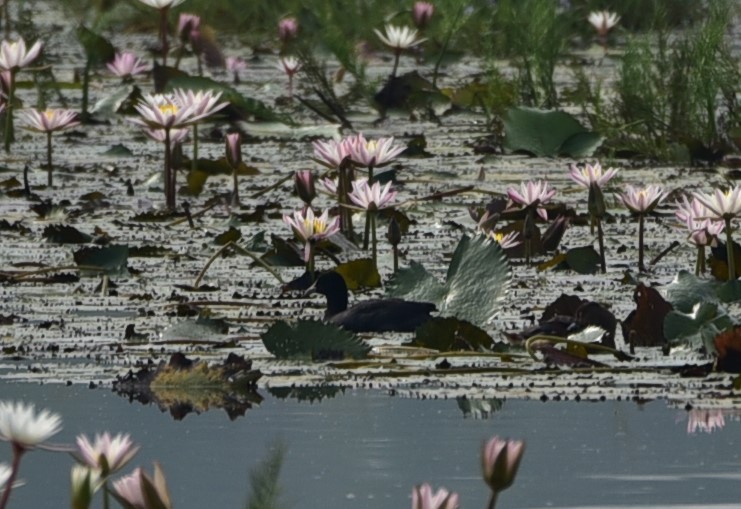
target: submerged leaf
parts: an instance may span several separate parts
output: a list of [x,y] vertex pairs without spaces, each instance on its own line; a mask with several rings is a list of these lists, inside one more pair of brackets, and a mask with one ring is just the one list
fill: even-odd
[[349,358],[360,359],[367,357],[371,347],[352,333],[332,324],[325,323],[314,320],[301,319],[292,324],[282,321],[275,322],[261,336],[264,345],[268,351],[279,359],[310,360],[340,360]]

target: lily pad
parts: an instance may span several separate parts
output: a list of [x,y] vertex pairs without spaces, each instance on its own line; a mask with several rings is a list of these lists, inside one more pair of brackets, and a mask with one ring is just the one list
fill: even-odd
[[335,325],[312,320],[302,319],[293,324],[282,321],[275,322],[261,336],[264,345],[268,351],[279,359],[310,360],[340,360],[349,358],[358,359],[366,358],[370,350],[370,346],[353,334]]
[[505,147],[512,151],[523,151],[535,156],[550,157],[565,155],[577,158],[591,156],[601,144],[603,140],[602,136],[583,127],[576,118],[569,114],[561,111],[549,111],[523,107],[516,107],[508,110],[504,123],[505,133]]
[[500,303],[504,298],[510,285],[511,275],[507,257],[498,243],[481,235],[471,238],[464,235],[459,243],[448,268],[445,284],[441,284],[419,264],[414,264],[408,269],[401,269],[393,276],[387,292],[388,296],[435,303],[440,311],[440,316],[453,316],[483,327],[491,323],[498,312]]
[[337,266],[334,270],[342,275],[346,283],[349,290],[354,291],[362,287],[373,288],[381,286],[381,279],[375,264],[372,259],[358,259],[346,262]]
[[721,332],[733,326],[733,321],[722,307],[715,303],[703,302],[695,305],[690,313],[685,313],[675,310],[668,313],[664,320],[664,334],[667,340],[675,344],[681,341],[696,349],[703,347],[708,354],[715,351],[714,339]]
[[452,317],[434,317],[418,328],[412,345],[442,351],[474,351],[491,350],[494,343],[493,339],[484,331],[469,322]]
[[111,43],[107,39],[85,27],[83,24],[77,28],[76,33],[78,40],[84,49],[87,60],[92,64],[97,65],[101,65],[114,59],[115,55],[115,49]]
[[[74,252],[73,257],[76,264],[80,266],[94,267],[99,269],[106,274],[110,276],[119,276],[128,274],[127,267],[128,252],[129,248],[125,245],[112,245],[104,247],[84,247]],[[93,276],[99,272],[92,272]],[[87,276],[86,271],[82,271]]]

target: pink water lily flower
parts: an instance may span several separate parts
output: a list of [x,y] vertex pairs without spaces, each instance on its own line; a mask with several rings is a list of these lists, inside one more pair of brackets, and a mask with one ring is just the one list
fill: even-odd
[[709,210],[708,217],[719,220],[726,220],[741,216],[741,186],[734,186],[733,188],[723,191],[717,189],[711,194],[700,192],[693,193],[693,196]]
[[495,494],[511,486],[516,476],[524,451],[525,445],[523,441],[504,439],[495,436],[485,443],[482,448],[482,467],[484,480]]
[[497,233],[492,230],[487,233],[487,237],[498,243],[503,250],[507,250],[522,244],[522,241],[518,238],[520,233],[516,231],[512,231],[506,234],[502,233]]
[[415,25],[420,29],[426,28],[434,12],[434,6],[432,3],[424,1],[418,1],[413,4],[412,15]]
[[201,23],[201,19],[198,15],[187,13],[181,13],[178,20],[178,33],[182,41],[187,41],[190,39],[192,32],[199,32]]
[[128,78],[148,71],[149,69],[142,61],[142,60],[133,53],[129,52],[116,53],[113,61],[108,63],[107,62],[107,67],[115,76],[122,78]]
[[399,51],[413,47],[425,41],[425,38],[417,39],[418,30],[405,26],[398,26],[387,24],[385,27],[385,34],[376,29],[374,31],[384,44],[393,49]]
[[356,164],[363,167],[382,167],[391,163],[400,154],[407,148],[400,145],[394,145],[394,137],[383,137],[376,140],[366,140],[362,133],[357,135],[355,139],[349,143],[351,159]]
[[666,195],[663,189],[657,185],[651,185],[641,188],[637,188],[629,184],[625,193],[620,196],[626,207],[632,212],[636,214],[646,214],[652,211],[662,202]]
[[310,206],[305,209],[296,211],[292,215],[283,215],[284,222],[291,227],[294,233],[305,245],[304,260],[309,263],[311,256],[312,243],[316,242],[329,237],[333,235],[339,231],[339,218],[335,217],[329,220],[329,211],[325,210],[318,218],[314,213]]
[[26,45],[24,38],[20,38],[16,41],[12,42],[4,40],[0,43],[0,70],[5,70],[16,71],[21,68],[27,67],[31,62],[37,58],[40,53],[42,46],[41,41],[36,41],[28,51]]
[[354,142],[354,137],[348,137],[339,141],[333,140],[323,141],[318,139],[312,143],[314,156],[313,160],[331,169],[337,169],[346,158],[352,154],[352,145]]
[[286,57],[281,57],[278,64],[278,68],[282,70],[290,77],[294,75],[301,69],[302,65],[299,59],[293,56],[284,56]]
[[108,431],[101,435],[97,433],[92,444],[86,435],[79,435],[76,440],[79,456],[83,463],[92,468],[101,470],[103,476],[108,476],[116,472],[122,468],[135,456],[139,449],[131,440],[130,435],[120,433],[112,437]]
[[382,187],[379,182],[374,182],[371,186],[366,179],[358,179],[352,183],[353,190],[348,195],[351,201],[358,206],[364,209],[373,211],[391,207],[396,196],[396,191],[391,190],[391,181]]
[[48,133],[67,129],[79,125],[79,121],[76,112],[66,109],[49,109],[41,111],[31,108],[19,111],[19,117],[22,123],[21,127],[32,131]]
[[311,170],[300,170],[295,172],[294,177],[294,183],[296,191],[298,195],[305,204],[310,204],[316,196],[316,191],[314,183],[314,177]]
[[285,43],[290,40],[295,38],[298,34],[299,24],[296,18],[292,17],[287,17],[282,19],[278,23],[278,35],[279,39]]
[[525,207],[535,206],[538,214],[543,220],[548,220],[547,210],[539,205],[541,205],[548,202],[556,193],[555,189],[549,187],[548,182],[542,179],[537,181],[529,181],[526,183],[521,183],[519,192],[515,187],[510,187],[507,191],[508,196],[512,201]]
[[197,90],[197,91],[181,89],[175,89],[172,96],[182,105],[192,107],[194,116],[199,120],[209,116],[219,111],[227,106],[229,102],[219,102],[222,92],[214,92],[210,90]]
[[723,221],[710,219],[710,211],[695,197],[690,200],[683,196],[683,201],[678,205],[674,215],[686,226],[690,233],[688,238],[690,242],[699,247],[704,246],[713,246],[717,244],[717,237],[723,232],[725,225]]
[[157,129],[163,129],[182,128],[190,125],[197,120],[194,110],[193,105],[184,105],[175,100],[173,94],[146,94],[142,99],[135,107],[141,118],[131,118],[130,121],[146,127]]
[[[182,143],[187,137],[190,132],[189,128],[179,128],[175,129],[171,129],[169,133],[170,142],[173,144],[178,143]],[[164,144],[166,140],[166,133],[165,129],[160,129],[144,128],[143,131],[146,136],[153,140]]]
[[159,464],[155,462],[154,477],[152,478],[140,468],[135,469],[133,473],[118,480],[113,483],[113,488],[117,495],[126,502],[128,509],[151,509],[155,508],[164,509],[172,509],[172,504],[169,492],[163,472]]
[[593,184],[602,187],[618,173],[618,169],[614,168],[610,168],[603,171],[600,163],[596,162],[594,165],[586,164],[581,168],[574,164],[569,164],[570,173],[569,175],[572,180],[583,187],[588,188]]
[[414,487],[412,493],[412,509],[457,509],[459,506],[459,495],[456,493],[449,493],[446,489],[442,488],[433,493],[432,487],[426,483]]

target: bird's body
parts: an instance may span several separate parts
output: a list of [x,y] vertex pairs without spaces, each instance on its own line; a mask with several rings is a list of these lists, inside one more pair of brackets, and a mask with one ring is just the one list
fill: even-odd
[[324,318],[327,322],[336,324],[351,332],[411,332],[431,318],[430,313],[436,310],[436,306],[432,303],[408,301],[396,298],[386,299],[375,299],[361,302],[348,309],[348,290],[344,279],[339,273],[332,271],[320,276],[312,288],[314,292],[324,294],[327,299],[327,308]]

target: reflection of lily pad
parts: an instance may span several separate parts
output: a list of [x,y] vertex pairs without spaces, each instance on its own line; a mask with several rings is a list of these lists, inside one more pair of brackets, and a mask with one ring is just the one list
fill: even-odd
[[485,326],[492,321],[498,312],[500,303],[504,298],[509,288],[511,277],[508,261],[499,244],[480,235],[473,238],[464,235],[454,253],[447,272],[446,280],[443,285],[419,264],[412,264],[410,268],[400,270],[393,276],[387,292],[389,296],[434,303],[440,311],[440,316],[453,316],[480,326]]
[[273,396],[279,399],[295,399],[300,402],[307,402],[311,403],[320,401],[324,399],[332,398],[345,393],[344,387],[332,385],[319,385],[317,386],[306,386],[272,387],[268,388],[269,393]]
[[220,342],[224,341],[223,335],[228,332],[228,325],[224,319],[218,318],[218,319],[201,316],[194,320],[185,320],[172,325],[162,332],[161,339],[165,341]]
[[348,358],[361,359],[366,357],[370,350],[369,346],[352,333],[332,324],[327,324],[319,321],[302,319],[293,324],[282,321],[275,322],[261,336],[263,343],[268,351],[280,359],[319,360],[339,360]]
[[513,151],[523,151],[536,156],[549,157],[564,155],[575,157],[589,157],[601,145],[603,138],[597,133],[589,131],[581,125],[577,119],[570,114],[560,111],[547,111],[523,107],[516,107],[509,110],[504,120],[505,136],[505,147]]
[[210,365],[204,362],[192,361],[181,354],[173,354],[168,364],[162,363],[154,369],[146,367],[118,378],[113,384],[114,392],[145,404],[155,403],[163,410],[168,410],[176,420],[180,420],[190,413],[201,413],[215,407],[224,409],[231,419],[241,416],[252,406],[261,402],[262,398],[256,391],[256,382],[261,376],[260,370],[252,370],[252,362],[234,354],[229,354],[222,364]]

